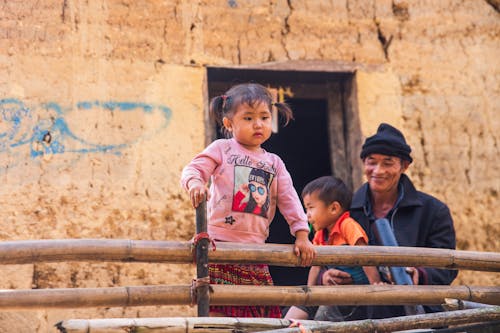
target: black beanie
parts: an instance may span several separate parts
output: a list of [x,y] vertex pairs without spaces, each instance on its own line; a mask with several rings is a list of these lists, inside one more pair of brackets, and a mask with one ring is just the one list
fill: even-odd
[[370,154],[380,154],[399,157],[410,162],[414,161],[410,155],[411,151],[411,147],[407,143],[402,133],[394,127],[385,123],[381,123],[379,126],[376,134],[366,139],[362,147],[362,150],[360,156],[362,160]]

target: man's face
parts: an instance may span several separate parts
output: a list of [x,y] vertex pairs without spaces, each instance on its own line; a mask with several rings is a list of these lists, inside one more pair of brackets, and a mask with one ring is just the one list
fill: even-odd
[[406,170],[408,166],[408,161],[402,161],[401,158],[393,156],[378,154],[369,154],[364,161],[364,172],[372,192],[377,193],[383,193],[397,191],[397,185],[401,176]]

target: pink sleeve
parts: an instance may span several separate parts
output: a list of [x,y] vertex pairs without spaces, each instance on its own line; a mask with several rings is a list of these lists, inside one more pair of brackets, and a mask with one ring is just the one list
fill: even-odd
[[296,232],[300,230],[305,230],[309,232],[309,227],[307,221],[307,217],[305,213],[299,197],[293,185],[291,177],[282,160],[278,158],[279,162],[277,170],[277,205],[280,211],[290,226],[291,235],[295,235]]
[[190,181],[194,179],[198,180],[206,184],[210,178],[214,171],[221,163],[221,152],[219,148],[219,141],[214,141],[208,146],[199,154],[195,156],[191,162],[183,168],[181,176],[181,185],[185,190],[189,190],[188,186]]

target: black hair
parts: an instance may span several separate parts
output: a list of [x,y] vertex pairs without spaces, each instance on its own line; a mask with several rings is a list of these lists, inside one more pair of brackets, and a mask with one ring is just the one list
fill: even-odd
[[222,95],[212,98],[210,102],[209,111],[210,117],[215,120],[217,124],[221,127],[224,135],[228,139],[232,134],[224,128],[223,121],[224,116],[231,119],[238,107],[243,104],[247,104],[252,107],[253,107],[260,103],[265,103],[272,111],[272,105],[276,107],[281,118],[284,122],[285,127],[293,117],[293,113],[290,107],[285,103],[273,103],[273,97],[267,88],[257,83],[246,83],[242,84],[239,84],[232,87]]
[[303,190],[301,194],[302,198],[315,192],[318,192],[318,198],[322,201],[327,205],[328,205],[335,201],[339,202],[340,205],[344,211],[349,209],[351,204],[352,196],[352,192],[341,179],[336,177],[330,176],[324,176],[313,180],[306,185]]

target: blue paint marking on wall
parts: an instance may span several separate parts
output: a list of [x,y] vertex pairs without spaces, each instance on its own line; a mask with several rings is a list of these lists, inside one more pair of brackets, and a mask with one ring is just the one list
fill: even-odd
[[[29,117],[29,110],[19,101],[15,99],[2,99],[0,102],[0,110],[1,112],[0,117],[3,123],[0,129],[0,150],[1,152],[7,148],[8,142],[13,140],[17,136],[20,131],[21,126],[23,119]],[[23,138],[27,135],[23,132]]]
[[98,153],[109,153],[119,155],[123,149],[135,143],[142,138],[148,137],[157,133],[167,127],[171,117],[171,111],[167,106],[135,102],[95,101],[84,101],[76,104],[76,110],[100,109],[104,112],[141,112],[150,114],[157,110],[162,116],[163,121],[153,133],[143,133],[140,137],[111,144],[104,144],[94,143],[77,136],[70,128],[65,118],[68,111],[72,111],[71,107],[64,109],[57,103],[48,103],[38,106],[48,112],[49,116],[39,118],[35,116],[37,108],[31,109],[25,106],[23,102],[17,99],[0,99],[0,153],[11,152],[17,148],[28,146],[31,158],[36,158],[43,155],[52,154],[75,153],[79,154]]

